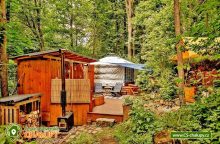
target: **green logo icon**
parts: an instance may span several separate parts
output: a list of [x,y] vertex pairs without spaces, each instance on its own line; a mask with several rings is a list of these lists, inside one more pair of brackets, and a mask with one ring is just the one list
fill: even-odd
[[22,129],[21,129],[20,125],[16,124],[9,124],[6,128],[6,136],[8,137],[13,141],[17,139],[19,139]]

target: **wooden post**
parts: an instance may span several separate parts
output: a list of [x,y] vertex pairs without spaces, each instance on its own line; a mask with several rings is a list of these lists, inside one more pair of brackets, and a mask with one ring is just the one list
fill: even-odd
[[84,72],[83,70],[84,74],[84,79],[88,79],[89,78],[88,75],[88,64],[84,64],[84,69],[83,67]]

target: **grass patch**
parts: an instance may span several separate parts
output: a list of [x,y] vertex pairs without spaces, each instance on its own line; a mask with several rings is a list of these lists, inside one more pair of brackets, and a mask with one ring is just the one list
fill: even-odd
[[72,139],[71,139],[69,143],[72,144],[105,144],[116,141],[113,134],[114,133],[114,129],[112,128],[104,128],[103,130],[95,134],[91,134],[84,132]]

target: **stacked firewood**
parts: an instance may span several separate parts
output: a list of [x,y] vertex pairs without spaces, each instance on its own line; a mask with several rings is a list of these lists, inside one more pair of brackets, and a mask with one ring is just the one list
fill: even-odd
[[31,127],[39,127],[39,110],[35,111],[32,111],[32,112],[28,114],[24,114],[23,112],[20,112],[20,123],[22,126]]

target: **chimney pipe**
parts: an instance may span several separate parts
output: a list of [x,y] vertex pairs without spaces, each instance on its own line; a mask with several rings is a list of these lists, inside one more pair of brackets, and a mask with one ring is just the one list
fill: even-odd
[[66,112],[66,96],[65,81],[65,55],[64,50],[60,49],[59,52],[60,52],[61,60],[61,77],[62,83],[61,98],[61,102],[62,112],[62,116],[65,116]]

